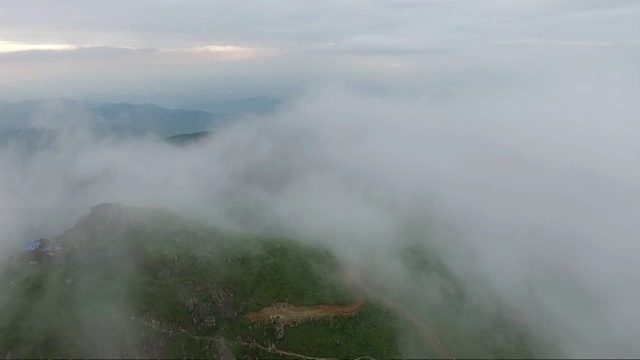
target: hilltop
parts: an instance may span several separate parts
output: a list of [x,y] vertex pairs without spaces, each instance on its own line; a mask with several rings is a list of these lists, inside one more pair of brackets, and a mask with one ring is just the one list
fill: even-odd
[[[14,256],[4,264],[0,276],[0,354],[20,358],[118,357],[169,358],[272,358],[277,354],[296,358],[396,358],[407,354],[443,358],[480,355],[491,357],[533,357],[535,342],[526,331],[503,319],[474,325],[462,324],[456,314],[463,314],[464,292],[451,277],[452,298],[435,309],[427,323],[399,302],[397,295],[382,292],[352,269],[345,268],[328,249],[306,245],[289,239],[228,231],[180,217],[168,211],[127,207],[117,204],[98,204],[72,228],[51,240],[57,249],[35,254],[30,251]],[[425,273],[444,272],[437,263],[415,249],[407,249],[406,261]]]
[[[186,220],[167,212],[130,208],[114,204],[102,204],[95,207],[73,227],[54,239],[63,249],[35,263],[22,256],[13,257],[4,267],[0,281],[4,291],[0,298],[0,352],[11,357],[135,357],[193,358],[270,357],[264,349],[275,343],[279,348],[308,355],[340,357],[396,357],[398,353],[389,312],[373,304],[364,304],[349,316],[339,316],[333,321],[319,317],[314,322],[277,329],[269,322],[253,322],[245,315],[281,302],[310,306],[319,304],[346,305],[354,300],[351,290],[340,281],[336,260],[325,250],[300,245],[290,240],[231,233]],[[306,338],[307,325],[324,327],[312,339]]]

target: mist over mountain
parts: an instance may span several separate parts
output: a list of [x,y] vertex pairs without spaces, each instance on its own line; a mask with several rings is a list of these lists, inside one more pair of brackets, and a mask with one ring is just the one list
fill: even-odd
[[361,358],[637,358],[640,353],[640,141],[640,39],[640,5],[635,1],[530,0],[438,1],[181,1],[35,1],[28,0],[0,5],[0,98],[12,101],[0,104],[0,356],[7,358]]
[[62,99],[50,99],[46,100],[33,100],[6,104],[0,106],[0,127],[6,129],[23,129],[32,126],[47,126],[54,129],[68,127],[79,126],[78,121],[87,122],[86,126],[96,137],[115,136],[138,136],[153,135],[163,137],[206,130],[224,123],[226,118],[202,111],[195,110],[169,109],[152,104],[99,104],[91,102]]
[[227,100],[222,100],[212,101],[208,103],[189,105],[185,106],[185,108],[207,111],[212,113],[229,115],[253,113],[254,114],[266,114],[274,111],[277,106],[283,102],[281,100],[265,96],[260,97],[255,97]]

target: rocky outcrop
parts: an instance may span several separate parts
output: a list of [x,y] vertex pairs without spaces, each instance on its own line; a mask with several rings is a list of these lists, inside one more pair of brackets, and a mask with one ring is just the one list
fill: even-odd
[[237,315],[234,305],[233,293],[230,290],[220,289],[215,291],[213,295],[214,300],[218,305],[219,311],[222,318],[227,319],[234,319]]
[[191,315],[191,319],[194,325],[198,327],[211,328],[215,327],[216,321],[213,311],[211,303],[200,303],[196,298],[190,298],[185,301],[185,305],[189,311]]
[[189,312],[193,312],[194,309],[198,302],[197,299],[192,298],[185,300],[185,304],[189,311]]
[[200,304],[198,308],[198,314],[201,320],[201,324],[207,328],[211,328],[215,326],[216,325],[216,321],[214,316],[212,312],[212,307],[210,303],[203,303],[205,304]]
[[215,354],[217,359],[224,360],[235,360],[235,357],[234,357],[226,340],[222,339],[219,339],[214,342],[214,346],[216,354]]
[[279,316],[276,316],[273,322],[274,326],[275,335],[277,340],[281,340],[284,336],[284,332],[285,328],[284,322],[281,320]]

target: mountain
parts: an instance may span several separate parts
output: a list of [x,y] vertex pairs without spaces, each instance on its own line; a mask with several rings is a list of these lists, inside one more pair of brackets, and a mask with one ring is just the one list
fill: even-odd
[[[523,328],[499,316],[477,312],[464,301],[468,296],[438,260],[415,248],[406,248],[403,259],[419,278],[440,276],[445,298],[435,307],[429,308],[422,299],[402,298],[402,293],[392,294],[367,283],[370,278],[340,263],[327,248],[305,245],[289,239],[228,231],[183,218],[167,211],[126,207],[118,204],[98,204],[72,228],[49,240],[42,239],[30,243],[23,253],[6,260],[0,270],[0,352],[7,358],[135,358],[215,358],[219,359],[293,357],[354,358],[443,357],[530,358],[534,356],[535,339]],[[411,302],[429,310],[428,322],[411,312]]]
[[[353,358],[365,355],[385,358],[398,356],[390,314],[377,305],[360,301],[339,279],[336,260],[326,250],[301,245],[290,240],[227,232],[179,218],[171,213],[124,207],[116,204],[101,204],[96,206],[72,228],[48,242],[56,247],[47,251],[28,251],[7,261],[0,276],[0,353],[13,357],[184,358],[271,358],[268,344],[276,344],[277,348],[296,353]],[[285,308],[289,316],[273,323],[268,315],[277,311]],[[329,304],[335,308],[327,313],[320,304]]]
[[217,114],[231,115],[250,114],[265,114],[273,111],[277,106],[281,104],[281,100],[275,98],[264,96],[259,97],[253,97],[236,99],[222,100],[215,100],[207,103],[203,103],[185,106],[184,108],[201,110]]
[[57,134],[53,131],[48,129],[36,128],[17,128],[3,131],[0,131],[0,149],[5,149],[8,147],[12,147],[24,154],[33,154],[39,151],[50,148],[54,144]]
[[223,124],[225,118],[204,111],[196,110],[168,109],[152,104],[135,105],[131,104],[110,104],[90,109],[96,121],[93,129],[99,134],[111,134],[141,136],[151,133],[158,136],[166,137],[186,133],[193,133],[209,129]]
[[205,132],[200,132],[188,134],[184,134],[176,135],[164,138],[162,140],[171,144],[175,145],[179,145],[181,146],[194,144],[200,141],[213,135],[213,132],[207,131],[203,131]]
[[111,136],[121,137],[126,136],[138,136],[153,135],[161,137],[166,137],[186,133],[192,133],[207,130],[225,123],[225,117],[198,110],[169,109],[152,104],[103,104],[92,102],[63,99],[46,99],[44,100],[32,100],[0,105],[0,131],[15,129],[24,129],[34,126],[56,128],[75,124],[79,121],[88,125],[89,129],[98,137]]
[[88,109],[96,104],[82,102],[66,99],[41,99],[37,100],[30,100],[4,104],[0,104],[0,130],[30,127],[32,122],[45,122],[54,119],[61,121],[66,118],[82,115]]

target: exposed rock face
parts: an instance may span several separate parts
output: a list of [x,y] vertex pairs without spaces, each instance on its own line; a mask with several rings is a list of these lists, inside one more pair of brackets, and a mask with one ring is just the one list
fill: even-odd
[[197,299],[190,298],[185,301],[185,304],[189,311],[192,313],[197,303]]
[[199,327],[203,327],[210,328],[215,327],[216,323],[215,317],[213,314],[212,305],[209,303],[199,303],[197,299],[193,298],[190,298],[185,301],[185,305],[191,314],[191,318],[193,323]]
[[226,360],[235,360],[235,358],[229,347],[227,343],[224,339],[220,339],[214,342],[215,346],[216,356],[217,359]]
[[212,312],[212,307],[210,303],[203,303],[205,304],[200,304],[198,308],[198,314],[201,320],[201,323],[206,327],[210,328],[215,326],[216,324],[215,318]]
[[234,319],[237,315],[236,310],[235,312],[234,306],[233,293],[228,290],[220,289],[215,291],[213,295],[214,300],[218,303],[219,310],[221,315],[224,319]]
[[275,317],[277,318],[274,321],[274,329],[276,337],[277,340],[281,340],[284,336],[284,327],[285,329],[284,323],[279,317]]

